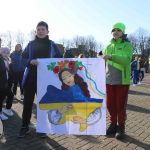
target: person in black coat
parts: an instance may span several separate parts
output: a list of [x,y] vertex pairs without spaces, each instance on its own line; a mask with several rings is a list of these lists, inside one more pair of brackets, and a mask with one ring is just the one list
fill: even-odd
[[15,49],[11,54],[10,57],[11,58],[10,69],[13,83],[12,86],[13,84],[12,88],[14,96],[14,99],[17,99],[17,88],[19,82],[20,90],[20,96],[23,101],[24,96],[23,95],[22,80],[25,68],[25,63],[26,62],[22,61],[22,48],[21,44],[16,44]]
[[[8,60],[10,53],[9,49],[6,47],[2,47],[4,48],[0,48],[0,116],[1,120],[6,120],[9,118],[5,115],[12,116],[13,114],[13,113],[11,109],[12,103],[13,95],[11,91],[10,89],[9,91],[9,81],[8,83],[9,77],[9,60]],[[8,100],[7,98],[6,104],[6,108],[2,110],[3,102],[6,96],[7,96],[11,99]]]
[[23,52],[22,57],[24,59],[26,59],[26,66],[27,66],[25,70],[23,79],[22,83],[24,90],[24,101],[22,119],[22,126],[19,133],[18,137],[21,138],[25,136],[26,134],[30,132],[29,127],[32,112],[32,108],[35,95],[37,91],[37,67],[38,63],[37,59],[40,58],[58,58],[62,57],[62,55],[56,45],[53,41],[49,39],[48,33],[49,33],[48,29],[48,25],[46,22],[42,21],[38,23],[36,29],[36,35],[35,40],[34,40],[30,42],[29,43]]

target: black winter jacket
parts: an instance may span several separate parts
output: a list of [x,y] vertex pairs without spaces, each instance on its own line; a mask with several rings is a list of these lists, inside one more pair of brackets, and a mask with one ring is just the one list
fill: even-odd
[[6,89],[7,87],[7,83],[8,85],[7,81],[8,83],[7,78],[7,73],[5,65],[4,59],[0,54],[0,91],[2,91]]

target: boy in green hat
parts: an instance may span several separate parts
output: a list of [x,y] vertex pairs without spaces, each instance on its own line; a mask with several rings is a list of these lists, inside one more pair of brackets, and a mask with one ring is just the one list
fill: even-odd
[[122,23],[117,23],[113,25],[112,30],[112,35],[113,37],[110,43],[106,48],[103,57],[106,61],[106,83],[107,103],[107,108],[110,115],[110,125],[108,129],[106,134],[109,135],[114,135],[117,139],[121,139],[124,137],[125,129],[126,111],[126,107],[128,95],[128,91],[130,83],[130,64],[132,57],[132,50],[133,50],[132,46],[128,40],[127,39],[125,33],[125,25]]

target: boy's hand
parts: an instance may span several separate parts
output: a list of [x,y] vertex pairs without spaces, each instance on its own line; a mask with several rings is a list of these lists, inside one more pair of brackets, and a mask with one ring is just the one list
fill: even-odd
[[112,58],[112,56],[110,55],[104,55],[101,57],[105,60],[111,60]]
[[36,59],[32,59],[30,62],[31,65],[37,66],[38,65],[38,61]]

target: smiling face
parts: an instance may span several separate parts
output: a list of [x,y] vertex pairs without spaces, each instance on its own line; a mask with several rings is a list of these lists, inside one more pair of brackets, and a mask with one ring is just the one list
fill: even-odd
[[36,34],[38,38],[45,38],[47,36],[49,32],[45,26],[37,26],[36,30]]
[[123,34],[121,30],[117,29],[113,29],[112,32],[113,37],[114,39],[118,39],[118,38],[122,37]]
[[62,81],[63,83],[69,86],[73,86],[75,83],[74,79],[74,75],[72,74],[68,71],[64,71],[64,73],[63,71],[61,75]]

